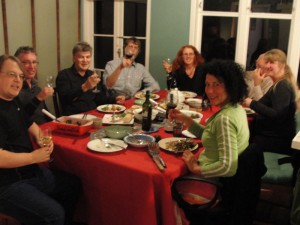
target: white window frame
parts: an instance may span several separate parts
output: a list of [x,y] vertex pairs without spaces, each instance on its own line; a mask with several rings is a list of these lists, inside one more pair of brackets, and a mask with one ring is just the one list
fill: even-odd
[[[124,0],[114,0],[114,29],[114,34],[109,34],[105,35],[105,34],[98,35],[104,37],[113,37],[114,43],[114,51],[113,55],[114,59],[119,57],[117,49],[121,49],[123,52],[123,39],[129,36],[124,36],[119,34],[123,34],[123,29],[124,7]],[[82,40],[86,41],[92,46],[94,46],[94,0],[83,0],[82,3]],[[146,33],[146,37],[136,37],[140,39],[144,39],[146,43],[145,56],[145,66],[148,70],[149,64],[150,40],[150,30],[151,8],[151,0],[147,0],[147,4]],[[92,61],[91,66],[94,67],[94,63]]]
[[208,11],[203,11],[203,4],[205,0],[191,0],[190,25],[189,42],[200,50],[201,49],[203,16],[211,16],[234,17],[238,17],[238,19],[236,49],[235,61],[243,65],[246,65],[247,57],[248,39],[249,33],[250,19],[253,18],[276,19],[284,19],[291,20],[291,24],[289,37],[288,48],[287,62],[290,66],[295,76],[297,77],[298,69],[299,69],[300,51],[299,35],[300,33],[300,0],[294,0],[291,14],[275,13],[251,13],[251,0],[239,0],[239,8],[238,12],[230,12]]

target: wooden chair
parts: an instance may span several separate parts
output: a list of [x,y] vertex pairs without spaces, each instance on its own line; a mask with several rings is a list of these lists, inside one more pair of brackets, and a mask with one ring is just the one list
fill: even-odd
[[0,225],[20,225],[22,224],[13,218],[7,215],[0,213]]

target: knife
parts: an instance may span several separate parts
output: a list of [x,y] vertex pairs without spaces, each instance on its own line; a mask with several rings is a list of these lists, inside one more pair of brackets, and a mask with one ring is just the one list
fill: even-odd
[[158,158],[160,158],[156,153],[156,152],[149,150],[148,151],[149,155],[150,155],[155,163],[159,169],[160,171],[164,171],[165,168],[161,162],[162,161]]

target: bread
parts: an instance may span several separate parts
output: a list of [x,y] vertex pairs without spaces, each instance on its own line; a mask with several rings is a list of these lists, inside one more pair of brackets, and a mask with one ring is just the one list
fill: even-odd
[[131,114],[126,114],[124,118],[123,117],[123,122],[126,123],[130,123],[131,119],[132,121],[133,115]]

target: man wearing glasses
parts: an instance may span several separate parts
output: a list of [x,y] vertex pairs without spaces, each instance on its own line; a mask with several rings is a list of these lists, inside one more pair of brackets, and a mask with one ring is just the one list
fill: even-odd
[[135,62],[135,59],[139,53],[141,46],[141,41],[134,37],[131,37],[125,41],[124,57],[110,61],[106,64],[105,68],[104,77],[104,81],[107,87],[112,89],[116,91],[120,95],[125,95],[126,99],[132,98],[138,91],[146,92],[146,90],[154,91],[158,91],[160,88],[159,84],[154,79],[151,75],[142,64]]
[[34,48],[27,46],[20,46],[15,53],[15,56],[21,61],[24,71],[25,78],[23,82],[23,87],[19,95],[19,97],[23,105],[26,106],[26,110],[32,117],[30,118],[38,124],[42,124],[50,120],[41,112],[43,108],[47,109],[45,101],[48,97],[53,95],[54,91],[53,87],[48,87],[40,88],[36,79],[37,69],[38,64],[36,52]]

